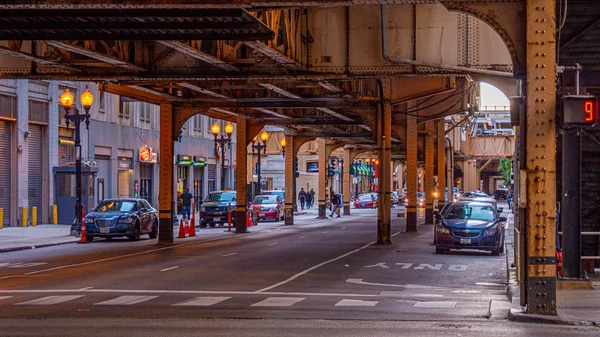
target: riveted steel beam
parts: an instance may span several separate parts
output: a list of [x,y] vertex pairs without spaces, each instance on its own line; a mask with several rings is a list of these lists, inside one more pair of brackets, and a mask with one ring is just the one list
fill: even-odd
[[133,99],[144,102],[155,104],[170,103],[171,101],[170,99],[158,93],[139,90],[131,87],[123,86],[115,84],[107,83],[99,83],[97,88],[101,91]]
[[433,191],[435,150],[434,143],[434,121],[430,120],[430,121],[425,122],[425,129],[426,133],[425,140],[425,186],[424,190],[425,194],[425,223],[433,223]]
[[229,101],[235,101],[235,99],[215,92],[190,83],[178,83],[179,86],[210,96],[217,98],[223,99]]
[[261,42],[257,41],[246,41],[245,44],[249,47],[276,61],[278,63],[284,67],[294,71],[306,71],[307,69],[303,66],[295,61],[283,55],[277,51],[268,47],[268,46]]
[[178,51],[184,54],[212,65],[213,66],[223,70],[231,72],[236,72],[240,70],[234,66],[227,63],[213,56],[196,49],[191,46],[179,41],[156,41],[159,43],[169,47]]
[[0,53],[26,60],[65,70],[78,73],[82,70],[66,64],[50,60],[37,56],[23,52],[11,49],[6,47],[0,46]]
[[173,193],[174,187],[174,172],[172,159],[174,155],[174,144],[173,113],[172,106],[167,103],[160,103],[160,151],[162,159],[159,164],[159,184],[160,188],[159,193],[159,231],[158,244],[173,244],[173,225],[174,197]]
[[379,130],[377,139],[378,143],[378,155],[379,165],[377,165],[378,173],[378,209],[377,240],[377,244],[391,244],[391,188],[390,184],[391,180],[391,149],[392,145],[391,128],[392,123],[391,90],[390,80],[381,80],[379,88],[383,97],[383,104],[379,106],[378,125]]
[[243,233],[247,232],[247,172],[248,168],[247,161],[248,156],[247,147],[243,145],[249,143],[249,136],[252,132],[248,127],[244,118],[238,117],[236,121],[236,173],[236,203],[235,210],[236,224],[235,233]]
[[[406,206],[406,232],[417,232],[417,186],[418,182],[417,163],[417,146],[418,138],[417,118],[413,116],[406,116],[406,184],[408,204]],[[414,107],[414,104],[408,103],[408,107]]]
[[144,68],[129,62],[114,57],[81,47],[65,41],[49,40],[43,40],[47,44],[59,48],[81,55],[104,62],[111,65],[118,67],[123,68],[134,71],[147,71]]
[[438,201],[438,209],[441,210],[445,204],[445,198],[447,197],[448,202],[452,202],[453,198],[453,192],[451,187],[446,195],[445,189],[446,185],[446,172],[445,143],[445,119],[439,119],[435,121],[436,137],[436,141],[437,169],[438,185],[437,183]]

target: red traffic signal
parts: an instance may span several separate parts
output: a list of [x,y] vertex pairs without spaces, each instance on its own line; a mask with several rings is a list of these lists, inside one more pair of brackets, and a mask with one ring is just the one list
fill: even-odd
[[598,117],[598,100],[596,96],[586,95],[567,95],[562,98],[563,126],[566,127],[590,127],[596,124]]

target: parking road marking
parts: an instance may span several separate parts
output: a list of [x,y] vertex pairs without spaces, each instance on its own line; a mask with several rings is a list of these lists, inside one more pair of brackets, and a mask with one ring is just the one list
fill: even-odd
[[231,253],[227,254],[221,256],[226,257],[237,255],[239,253]]
[[452,301],[430,301],[428,302],[418,302],[413,305],[414,308],[433,308],[452,309],[456,304],[456,302]]
[[264,307],[288,307],[293,305],[305,299],[304,297],[269,297],[269,298],[251,305],[251,306]]
[[111,300],[95,303],[93,304],[96,305],[132,305],[147,301],[155,298],[159,296],[140,296],[124,295]]
[[159,270],[162,272],[171,270],[179,268],[181,266],[174,266],[172,267],[166,268]]
[[218,303],[222,302],[231,298],[232,297],[196,297],[194,299],[179,303],[173,305],[176,306],[211,306]]
[[84,295],[53,295],[55,296],[50,296],[44,297],[37,299],[20,303],[15,304],[17,305],[50,305],[62,303],[80,298],[86,296]]

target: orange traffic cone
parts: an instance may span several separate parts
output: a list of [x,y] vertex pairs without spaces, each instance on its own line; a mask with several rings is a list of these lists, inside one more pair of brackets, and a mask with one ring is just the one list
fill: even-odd
[[252,218],[250,214],[251,213],[247,213],[247,227],[252,227],[253,225]]
[[192,219],[191,223],[189,227],[189,237],[194,237],[196,236],[195,225],[195,217],[193,213],[192,214]]
[[186,236],[185,230],[185,226],[183,222],[183,217],[180,221],[179,228],[179,233],[178,238],[185,238]]
[[189,235],[189,222],[187,217],[186,217],[184,222],[185,226],[185,234],[188,235]]

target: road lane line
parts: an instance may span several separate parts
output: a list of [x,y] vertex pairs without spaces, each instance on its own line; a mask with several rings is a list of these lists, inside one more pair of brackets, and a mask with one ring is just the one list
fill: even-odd
[[342,227],[342,229],[346,229],[348,227]]
[[303,236],[299,237],[299,239],[303,239],[307,237],[306,236]]
[[125,295],[113,299],[101,302],[95,303],[92,305],[132,305],[148,301],[158,297],[159,296],[141,296]]
[[12,296],[0,296],[0,300],[8,299],[14,297]]
[[435,286],[420,285],[410,284],[390,284],[378,283],[366,282],[361,279],[351,278],[346,280],[346,282],[354,284],[369,285],[381,286],[394,287],[399,287],[409,289],[419,289],[440,290],[447,290],[448,288],[439,287]]
[[278,242],[274,242],[276,243],[272,243],[266,246],[273,246],[278,244]]
[[[339,256],[311,267],[301,272],[296,274],[281,282],[272,285],[262,289],[256,291],[256,293],[261,293],[272,289],[288,283],[316,269],[335,261],[342,259],[346,257],[362,250],[376,243],[376,241],[373,241],[359,248]],[[398,233],[392,235],[392,237],[398,234]]]
[[196,297],[194,299],[174,304],[172,305],[175,306],[211,306],[218,303],[222,302],[226,300],[231,299],[231,297]]
[[18,303],[14,305],[49,305],[58,304],[77,299],[86,296],[84,295],[52,295],[54,296],[49,296],[29,301]]
[[231,253],[227,254],[221,256],[226,257],[237,255],[239,253]]
[[377,301],[369,301],[361,300],[347,299],[343,299],[335,304],[334,306],[339,307],[347,307],[351,306],[354,307],[359,306],[363,307],[365,306],[369,307],[373,307],[379,302]]
[[293,305],[307,298],[303,297],[299,298],[295,297],[270,297],[259,302],[250,305],[253,307],[288,307]]
[[427,302],[418,302],[413,305],[413,308],[433,308],[450,309],[454,308],[457,302],[451,301],[429,301]]
[[181,266],[174,266],[172,267],[166,268],[159,270],[162,272],[163,272],[179,268]]

